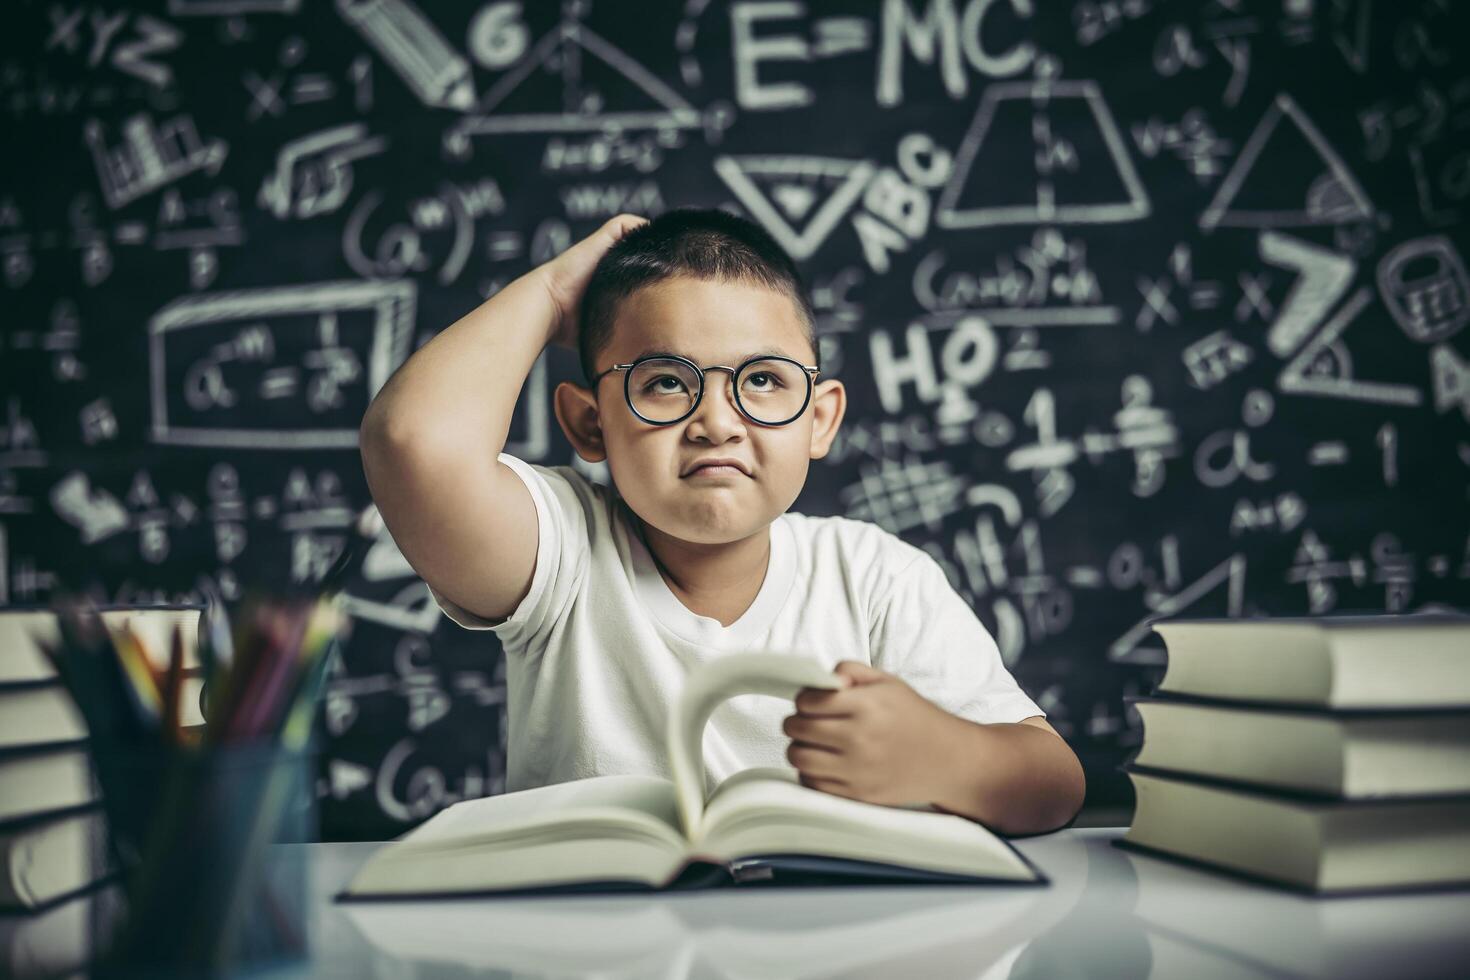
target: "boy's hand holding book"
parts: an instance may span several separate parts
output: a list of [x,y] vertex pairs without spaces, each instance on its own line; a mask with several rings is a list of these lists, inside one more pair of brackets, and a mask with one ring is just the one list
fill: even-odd
[[794,740],[786,758],[798,771],[801,785],[864,802],[890,806],[925,805],[940,812],[961,816],[1007,834],[1032,834],[1057,829],[1077,814],[1086,786],[1080,763],[1061,738],[1040,716],[1013,723],[979,724],[950,713],[929,701],[898,677],[857,661],[840,661],[834,671],[844,685],[836,690],[803,689],[793,701],[799,712],[783,721],[783,731]]
[[950,788],[956,777],[955,755],[963,743],[956,731],[964,722],[919,694],[900,677],[857,661],[840,661],[834,671],[845,683],[841,690],[804,688],[793,701],[798,712],[783,721],[783,732],[792,739],[786,759],[799,771],[801,784],[840,796],[881,805],[927,803],[956,796]]

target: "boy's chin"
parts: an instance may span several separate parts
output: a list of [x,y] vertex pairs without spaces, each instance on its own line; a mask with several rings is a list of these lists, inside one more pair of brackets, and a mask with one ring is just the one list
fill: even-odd
[[687,544],[710,546],[736,543],[761,532],[769,526],[769,520],[747,520],[715,527],[682,521],[661,522],[655,525],[661,533]]

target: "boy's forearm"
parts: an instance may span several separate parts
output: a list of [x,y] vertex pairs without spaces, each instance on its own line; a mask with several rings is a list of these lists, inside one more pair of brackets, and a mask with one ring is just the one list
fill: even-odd
[[931,802],[940,809],[972,819],[1005,834],[1026,834],[1046,832],[1064,826],[1079,811],[1085,791],[1085,779],[1078,759],[1062,739],[1048,730],[1018,723],[979,724],[955,716],[954,737],[949,756],[954,762],[946,768],[947,783]]
[[414,445],[439,442],[460,449],[470,445],[494,458],[505,447],[515,406],[524,382],[558,325],[559,312],[537,269],[515,280],[423,345],[391,376],[370,404],[362,423],[363,432]]

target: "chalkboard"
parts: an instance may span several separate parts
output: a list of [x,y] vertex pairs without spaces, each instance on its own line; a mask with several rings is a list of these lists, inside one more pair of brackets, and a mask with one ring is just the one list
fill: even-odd
[[[812,287],[825,371],[848,386],[848,419],[792,509],[869,519],[931,553],[997,639],[1006,663],[1086,763],[1090,805],[1127,805],[1130,790],[1117,768],[1141,736],[1123,697],[1149,690],[1164,658],[1149,623],[1160,616],[1284,614],[1464,607],[1470,594],[1470,234],[1470,67],[1466,7],[1446,0],[1212,0],[891,0],[887,2],[427,3],[422,0],[169,0],[155,5],[58,1],[7,4],[0,76],[0,285],[6,309],[0,340],[0,603],[41,602],[61,586],[96,588],[112,602],[235,601],[249,584],[317,582],[369,500],[355,441],[361,414],[387,376],[434,333],[616,213],[719,206],[758,220],[792,253]],[[320,794],[325,838],[391,837],[455,800],[503,790],[504,672],[494,637],[450,624],[389,538],[379,539],[348,584],[354,630],[326,693]],[[552,387],[580,377],[574,354],[550,350],[527,380],[507,451],[535,463],[579,465],[549,410]]]

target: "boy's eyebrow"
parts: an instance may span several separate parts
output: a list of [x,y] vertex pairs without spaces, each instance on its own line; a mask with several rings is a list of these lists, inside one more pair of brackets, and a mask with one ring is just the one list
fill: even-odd
[[[643,350],[634,356],[631,360],[636,360],[643,357],[662,356],[679,356],[698,363],[698,359],[686,353],[666,349],[652,348]],[[800,360],[778,348],[765,348],[748,353],[736,363],[740,363],[757,357],[776,356],[789,357]]]

